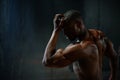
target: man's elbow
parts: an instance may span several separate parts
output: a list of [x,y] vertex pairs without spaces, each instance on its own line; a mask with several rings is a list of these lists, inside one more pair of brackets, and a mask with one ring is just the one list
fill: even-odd
[[46,67],[52,67],[52,63],[50,61],[46,60],[42,60],[42,64]]
[[48,63],[47,60],[42,60],[42,64],[47,67],[48,67]]

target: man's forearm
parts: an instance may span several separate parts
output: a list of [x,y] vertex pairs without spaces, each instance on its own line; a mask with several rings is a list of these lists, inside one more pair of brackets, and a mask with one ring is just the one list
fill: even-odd
[[59,34],[60,31],[54,30],[53,31],[51,37],[46,47],[43,59],[43,63],[47,63],[45,62],[50,58],[53,53],[53,52],[55,49],[58,38]]
[[117,55],[115,56],[114,57],[111,61],[111,79],[108,80],[117,80],[117,76],[118,64],[118,56]]

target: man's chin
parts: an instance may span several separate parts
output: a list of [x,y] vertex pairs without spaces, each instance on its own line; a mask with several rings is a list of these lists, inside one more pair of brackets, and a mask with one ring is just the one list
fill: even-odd
[[71,43],[75,43],[76,41],[76,39],[69,39]]

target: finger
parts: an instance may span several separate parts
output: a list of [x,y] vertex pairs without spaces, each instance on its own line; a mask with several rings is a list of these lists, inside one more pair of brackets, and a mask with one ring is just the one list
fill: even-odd
[[58,24],[62,26],[64,22],[64,17],[60,19],[60,24]]
[[59,20],[63,17],[65,16],[62,14],[56,14],[54,19],[57,20]]
[[64,17],[64,15],[62,14],[56,14],[55,17]]
[[61,23],[65,22],[64,21],[64,17],[60,19]]

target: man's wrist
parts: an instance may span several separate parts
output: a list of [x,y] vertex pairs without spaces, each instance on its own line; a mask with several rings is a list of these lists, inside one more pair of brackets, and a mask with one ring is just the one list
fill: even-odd
[[53,32],[56,32],[58,33],[62,30],[60,29],[54,29]]

